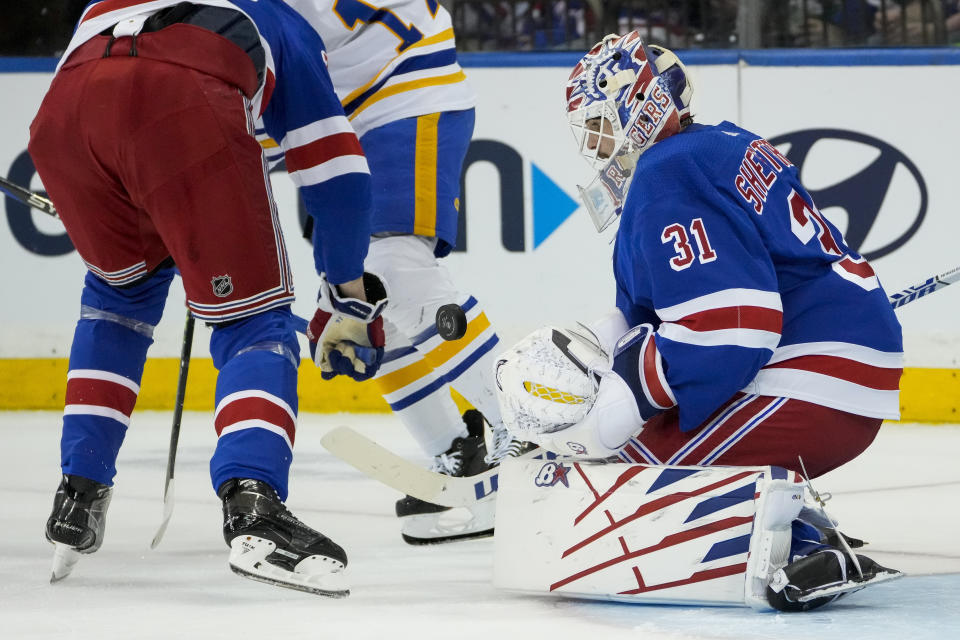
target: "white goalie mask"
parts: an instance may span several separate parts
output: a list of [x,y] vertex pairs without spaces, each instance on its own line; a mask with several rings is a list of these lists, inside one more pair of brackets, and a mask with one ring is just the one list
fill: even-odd
[[578,187],[585,205],[598,230],[602,231],[620,214],[638,157],[655,143],[678,132],[689,123],[692,88],[683,65],[673,52],[658,46],[645,47],[638,32],[634,31],[622,36],[608,35],[580,60],[571,73],[566,86],[566,111],[580,152],[599,173],[588,187]]

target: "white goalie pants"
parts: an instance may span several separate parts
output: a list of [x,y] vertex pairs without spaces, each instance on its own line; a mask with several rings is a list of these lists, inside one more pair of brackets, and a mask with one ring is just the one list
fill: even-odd
[[[384,361],[375,379],[384,398],[428,455],[434,456],[448,449],[453,439],[467,434],[459,410],[451,395],[451,385],[493,425],[501,424],[499,410],[493,390],[492,363],[493,351],[498,339],[478,302],[455,286],[448,271],[432,253],[436,239],[410,235],[372,237],[364,268],[381,276],[388,283],[389,303],[384,313],[386,342]],[[435,329],[435,318],[438,307],[455,302],[464,309],[468,322],[467,334],[459,341],[445,342]]]

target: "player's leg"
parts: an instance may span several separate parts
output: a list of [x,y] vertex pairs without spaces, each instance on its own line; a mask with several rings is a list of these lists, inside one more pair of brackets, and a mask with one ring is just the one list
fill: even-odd
[[143,281],[123,288],[112,287],[88,271],[81,299],[81,314],[75,330],[69,365],[61,444],[61,465],[63,477],[55,497],[53,511],[47,523],[46,534],[49,541],[66,545],[84,553],[96,552],[103,541],[106,511],[110,500],[117,459],[137,399],[148,347],[153,343],[153,331],[161,316],[170,282],[175,270],[169,267],[160,269]]
[[[212,77],[191,71],[191,77],[170,88],[177,78],[157,78],[178,103],[189,101],[202,103],[169,125],[192,141],[191,153],[165,158],[143,176],[143,195],[159,233],[180,267],[191,313],[214,327],[209,348],[218,372],[214,422],[218,440],[210,465],[212,485],[223,503],[223,538],[231,548],[230,565],[235,573],[260,581],[327,595],[346,595],[342,572],[348,558],[340,546],[292,516],[285,506],[298,412],[297,381],[299,347],[289,306],[294,295],[287,257],[261,149],[254,137],[250,102],[232,87]],[[157,126],[138,143],[148,145],[176,133]]]
[[[484,415],[492,425],[500,425],[498,405],[490,389],[489,360],[497,338],[476,299],[460,293],[436,258],[448,254],[456,239],[460,170],[473,129],[473,110],[428,115],[396,121],[366,133],[361,140],[369,162],[374,183],[373,240],[366,267],[385,276],[391,291],[391,303],[385,314],[388,326],[386,359],[377,380],[384,397],[428,455],[433,456],[435,470],[456,475],[471,475],[487,468],[482,424]],[[408,497],[397,504],[407,541],[437,541],[492,533],[492,499],[473,513],[445,509]],[[472,322],[464,339],[446,344],[433,328],[437,308],[452,301],[466,307]],[[449,393],[451,383],[477,409],[462,417]]]
[[116,135],[101,136],[89,113],[99,113],[113,98],[111,90],[118,67],[105,75],[96,63],[89,63],[57,75],[32,126],[30,151],[39,173],[81,258],[88,267],[81,297],[80,318],[76,326],[70,355],[61,445],[62,478],[46,528],[46,537],[57,545],[53,579],[65,578],[77,558],[70,552],[92,553],[101,546],[116,467],[115,463],[137,398],[148,348],[152,343],[154,329],[161,317],[169,285],[175,272],[163,248],[141,234],[150,224],[132,202],[113,161],[118,157]]
[[[456,476],[474,475],[487,469],[483,416],[475,408],[462,415],[454,402],[444,370],[455,367],[450,358],[464,359],[460,352],[485,354],[484,343],[497,340],[484,317],[480,321],[488,326],[479,344],[457,350],[437,336],[433,321],[438,305],[460,299],[446,271],[433,255],[432,240],[412,235],[373,238],[365,268],[381,275],[390,287],[391,303],[385,314],[387,351],[375,382],[394,412],[432,460],[433,471]],[[492,535],[494,504],[492,498],[471,508],[452,509],[430,504],[408,496],[396,504],[404,539],[412,544]]]
[[[473,132],[474,114],[472,110],[429,114],[397,121],[369,131],[361,139],[370,166],[374,184],[372,231],[381,238],[375,239],[368,262],[392,273],[391,291],[393,299],[386,316],[425,358],[420,368],[431,367],[445,381],[451,384],[495,426],[501,423],[488,365],[497,339],[479,303],[469,295],[462,294],[436,259],[447,255],[456,242],[461,167]],[[454,343],[444,344],[433,325],[437,307],[452,302],[465,306],[471,320],[467,335]],[[420,239],[420,243],[397,239],[398,234]],[[461,425],[454,425],[450,432],[463,430]],[[395,385],[390,385],[388,394],[396,393]]]

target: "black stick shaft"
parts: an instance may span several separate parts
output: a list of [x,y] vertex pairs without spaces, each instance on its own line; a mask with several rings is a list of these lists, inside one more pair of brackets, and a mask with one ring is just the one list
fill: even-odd
[[52,201],[45,197],[9,181],[0,175],[0,191],[17,201],[55,217],[59,217]]
[[184,328],[183,341],[179,365],[178,381],[171,433],[166,476],[167,481],[173,478],[184,403],[187,380],[193,340],[194,326],[194,318],[188,310]]

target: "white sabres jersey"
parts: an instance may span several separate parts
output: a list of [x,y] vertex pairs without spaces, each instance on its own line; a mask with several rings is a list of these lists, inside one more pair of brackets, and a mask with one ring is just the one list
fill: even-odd
[[338,96],[351,123],[360,136],[371,129],[396,120],[432,113],[472,108],[475,104],[475,95],[457,61],[454,36],[450,14],[435,0],[284,0],[306,19],[320,35],[326,47],[328,69]]

